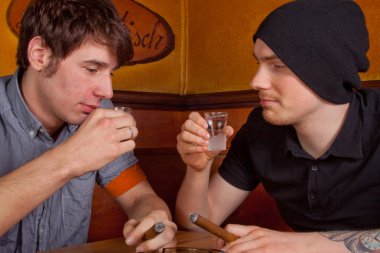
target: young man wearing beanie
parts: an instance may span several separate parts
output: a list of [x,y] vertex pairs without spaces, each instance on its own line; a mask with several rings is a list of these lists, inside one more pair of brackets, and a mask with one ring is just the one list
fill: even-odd
[[[11,75],[0,78],[0,253],[34,253],[86,243],[90,223],[94,184],[98,184],[108,192],[126,213],[129,218],[122,231],[126,244],[136,247],[136,252],[146,252],[176,245],[175,239],[176,225],[171,219],[169,208],[155,193],[138,163],[133,151],[138,130],[133,115],[112,109],[112,76],[114,71],[129,62],[133,57],[132,41],[128,30],[111,0],[32,0],[22,16],[17,54],[18,69]],[[163,222],[166,230],[152,239],[143,241],[144,235],[157,222]]]
[[[227,155],[218,171],[210,178],[210,167],[217,152],[207,151],[208,135],[206,121],[196,112],[191,113],[177,138],[178,142],[177,148],[183,160],[187,165],[187,172],[177,198],[177,221],[188,229],[196,229],[189,221],[188,214],[195,211],[220,225],[260,182],[276,202],[282,217],[295,232],[278,232],[255,226],[227,225],[227,229],[241,238],[224,246],[223,250],[230,252],[302,253],[349,252],[380,252],[380,135],[380,92],[376,90],[359,90],[360,80],[358,73],[366,71],[369,65],[366,54],[369,47],[368,36],[363,13],[355,2],[346,0],[316,0],[312,1],[294,1],[284,5],[272,12],[261,24],[254,36],[254,54],[260,66],[251,83],[252,88],[258,91],[261,106],[252,110],[246,122],[233,139]],[[227,136],[232,136],[233,128],[226,127]]]

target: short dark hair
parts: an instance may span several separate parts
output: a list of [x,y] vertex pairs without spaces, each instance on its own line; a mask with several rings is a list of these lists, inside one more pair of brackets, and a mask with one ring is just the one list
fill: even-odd
[[51,49],[52,53],[52,66],[49,66],[54,74],[58,62],[66,57],[74,50],[80,47],[83,42],[90,40],[105,46],[109,47],[111,52],[116,56],[118,67],[126,64],[133,58],[133,48],[129,31],[117,11],[111,0],[32,0],[28,6],[22,18],[17,53],[17,63],[20,68],[26,70],[29,65],[28,56],[27,54],[29,41],[36,36],[41,36],[45,45]]

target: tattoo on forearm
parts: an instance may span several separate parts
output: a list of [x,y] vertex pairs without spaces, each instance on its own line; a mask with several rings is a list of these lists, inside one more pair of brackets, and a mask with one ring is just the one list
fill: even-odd
[[380,230],[372,230],[368,231],[341,231],[327,232],[319,233],[323,236],[333,241],[339,242],[343,242],[348,250],[353,253],[380,253]]

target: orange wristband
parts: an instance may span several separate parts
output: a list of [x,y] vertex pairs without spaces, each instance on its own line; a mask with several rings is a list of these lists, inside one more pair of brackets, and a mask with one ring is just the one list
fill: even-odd
[[146,179],[146,177],[139,164],[135,164],[122,172],[122,173],[105,186],[105,188],[109,193],[109,194],[115,198],[116,198]]

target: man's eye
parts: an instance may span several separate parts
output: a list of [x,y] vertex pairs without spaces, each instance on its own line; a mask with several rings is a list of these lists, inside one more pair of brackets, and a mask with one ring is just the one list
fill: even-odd
[[89,72],[94,73],[98,72],[97,71],[97,69],[93,68],[86,68]]
[[286,65],[280,64],[273,64],[272,67],[281,69],[282,68],[286,68]]

